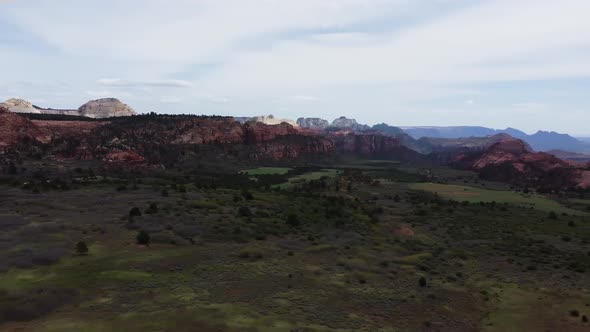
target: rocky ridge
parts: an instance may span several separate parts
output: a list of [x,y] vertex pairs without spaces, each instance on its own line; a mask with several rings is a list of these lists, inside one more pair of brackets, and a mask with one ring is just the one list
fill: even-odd
[[485,179],[512,183],[521,186],[531,186],[546,191],[556,190],[558,188],[587,188],[590,184],[590,165],[560,159],[551,154],[540,152],[533,152],[525,142],[508,136],[484,149],[467,149],[456,154],[450,164],[456,167],[476,171]]
[[93,100],[88,102],[77,109],[61,109],[43,108],[36,106],[29,102],[22,99],[12,98],[0,104],[2,106],[15,113],[43,114],[54,115],[61,115],[80,116],[92,118],[106,118],[137,115],[136,113],[132,108],[115,98],[108,98]]

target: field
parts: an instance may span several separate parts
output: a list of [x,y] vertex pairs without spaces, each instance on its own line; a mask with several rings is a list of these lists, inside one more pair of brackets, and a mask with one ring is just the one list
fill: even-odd
[[307,181],[314,180],[318,180],[324,177],[330,178],[336,176],[340,171],[333,169],[322,169],[318,171],[310,172],[299,175],[294,176],[289,178],[287,182],[275,185],[274,188],[287,189],[295,184],[300,183]]
[[467,201],[472,203],[485,202],[507,203],[517,205],[526,208],[532,208],[548,212],[563,213],[579,215],[590,215],[585,212],[567,208],[555,201],[539,195],[533,194],[528,194],[511,191],[490,190],[465,186],[430,183],[414,183],[409,186],[410,189],[427,191],[438,194],[442,197],[459,201]]
[[[555,220],[548,218],[548,211],[567,211],[555,201],[539,196],[527,198],[516,192],[498,192],[471,187],[405,182],[416,175],[400,173],[399,169],[368,170],[361,168],[313,170],[292,168],[298,175],[266,170],[261,173],[196,174],[177,177],[116,177],[111,173],[82,182],[69,180],[67,187],[21,185],[0,185],[0,331],[476,331],[540,331],[549,330],[584,331],[590,327],[582,318],[590,316],[590,221],[586,215],[560,215]],[[140,232],[149,234],[148,245],[137,243]],[[89,252],[78,252],[77,242],[84,241]],[[287,178],[289,185],[277,191],[271,187],[284,184]]]
[[259,167],[259,168],[244,170],[240,172],[246,174],[251,175],[257,175],[278,174],[287,174],[291,169],[292,168],[276,167]]

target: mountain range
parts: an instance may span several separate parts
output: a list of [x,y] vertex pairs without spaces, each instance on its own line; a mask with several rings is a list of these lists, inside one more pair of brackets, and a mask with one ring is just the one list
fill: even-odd
[[423,137],[455,139],[461,138],[490,136],[500,134],[507,134],[511,136],[525,141],[535,150],[539,151],[562,150],[576,152],[590,152],[590,141],[582,141],[567,134],[563,134],[551,131],[539,131],[534,134],[529,135],[522,131],[512,128],[508,128],[501,130],[476,126],[451,126],[447,127],[401,127],[405,132],[417,140]]
[[[97,120],[85,117],[46,113],[18,114],[0,105],[0,164],[8,165],[24,158],[49,158],[57,160],[94,160],[109,168],[119,168],[142,172],[192,165],[209,160],[248,162],[254,161],[275,163],[285,161],[305,163],[328,158],[335,161],[341,158],[364,158],[397,161],[419,167],[431,165],[444,165],[477,172],[481,178],[512,183],[519,186],[528,186],[547,191],[556,191],[590,187],[590,163],[563,160],[551,154],[533,151],[526,142],[506,134],[456,139],[442,138],[423,138],[416,140],[396,127],[382,124],[371,127],[359,124],[354,120],[341,117],[322,130],[281,122],[277,124],[266,124],[255,120],[269,121],[269,117],[253,118],[242,123],[233,117],[182,115],[159,115],[154,113],[132,116],[118,116]],[[318,124],[325,126],[325,121],[312,121],[300,120],[300,124]]]

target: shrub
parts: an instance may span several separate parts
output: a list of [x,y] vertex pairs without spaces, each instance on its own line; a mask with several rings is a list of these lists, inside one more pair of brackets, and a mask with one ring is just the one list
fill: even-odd
[[76,245],[76,252],[81,255],[88,253],[88,248],[85,242],[83,241],[79,241]]
[[243,190],[245,191],[242,191],[242,195],[244,199],[249,200],[253,200],[254,198],[252,193],[247,190]]
[[167,197],[169,196],[169,192],[165,189],[161,191],[162,198],[163,197]]
[[248,259],[262,259],[263,257],[263,252],[261,249],[257,248],[244,248],[239,252],[238,256],[241,258]]
[[570,313],[571,316],[574,317],[579,317],[579,311],[577,310],[571,310]]
[[246,207],[247,206],[243,206],[238,209],[238,216],[245,217],[250,217],[252,216],[252,212],[251,212],[250,208]]
[[137,238],[137,243],[141,245],[149,245],[150,241],[150,237],[149,235],[146,231],[142,230],[138,233]]
[[300,225],[300,222],[298,216],[294,214],[290,214],[287,218],[287,219],[286,223],[290,226],[292,227],[296,227]]
[[140,209],[138,207],[134,207],[130,210],[129,215],[130,217],[134,217],[138,216],[138,217],[142,215]]
[[552,211],[549,214],[549,219],[556,220],[558,217],[556,213]]
[[154,203],[151,203],[146,211],[147,214],[154,214],[158,212],[158,207],[157,203],[153,202]]
[[425,287],[427,284],[427,282],[425,278],[423,277],[422,276],[419,280],[419,286],[421,287]]

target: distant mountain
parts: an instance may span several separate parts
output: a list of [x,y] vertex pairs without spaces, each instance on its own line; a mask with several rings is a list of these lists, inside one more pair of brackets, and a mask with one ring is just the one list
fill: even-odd
[[547,151],[547,153],[551,154],[561,159],[574,161],[582,163],[586,163],[590,162],[590,154],[578,153],[559,150],[549,150],[551,151]]
[[[571,188],[587,188],[590,184],[590,170],[587,165],[563,160],[551,154],[543,152],[532,152],[522,140],[507,137],[484,149],[479,148],[464,150],[458,150],[450,160],[450,164],[454,167],[476,171],[482,179],[511,183],[521,186],[531,186],[542,192],[556,191]],[[450,157],[445,154],[445,158]]]
[[491,136],[499,134],[507,134],[515,138],[521,139],[525,141],[535,150],[539,151],[560,150],[576,152],[590,152],[590,144],[587,142],[583,142],[569,135],[545,131],[539,131],[533,135],[529,135],[519,130],[512,128],[508,128],[501,130],[483,127],[473,126],[454,126],[450,127],[401,127],[404,131],[415,139],[419,139],[423,137],[456,139],[457,138],[480,137]]
[[341,116],[333,121],[330,127],[334,128],[343,129],[362,130],[366,130],[371,128],[368,125],[360,124],[354,119],[349,119],[343,116]]
[[381,133],[394,136],[406,133],[400,128],[399,127],[391,126],[385,123],[381,123],[381,124],[374,125],[371,129],[377,131],[381,132]]
[[104,98],[90,101],[76,109],[62,109],[42,108],[22,99],[13,98],[7,100],[0,105],[15,113],[45,114],[54,115],[60,115],[81,116],[91,118],[105,118],[136,115],[136,112],[132,108],[115,98]]
[[300,127],[305,128],[317,130],[322,130],[326,128],[330,125],[328,121],[324,119],[318,118],[304,118],[302,117],[297,119],[297,123]]

